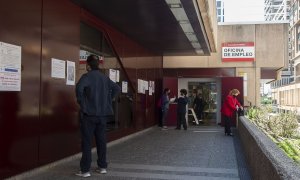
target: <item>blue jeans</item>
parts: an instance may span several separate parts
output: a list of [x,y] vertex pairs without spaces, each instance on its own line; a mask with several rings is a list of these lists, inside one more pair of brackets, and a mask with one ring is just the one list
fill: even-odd
[[181,124],[182,124],[184,129],[186,130],[187,128],[186,117],[186,113],[177,113],[177,125],[176,129],[181,129]]
[[162,126],[166,126],[166,119],[168,114],[168,110],[170,109],[164,109],[166,110],[162,110]]
[[106,127],[107,117],[91,116],[89,116],[81,114],[80,119],[80,126],[82,142],[81,143],[82,153],[82,157],[80,161],[80,166],[82,173],[87,172],[90,170],[92,159],[91,151],[92,145],[92,138],[95,136],[96,145],[97,149],[97,156],[98,154],[97,164],[99,168],[107,168],[106,155]]

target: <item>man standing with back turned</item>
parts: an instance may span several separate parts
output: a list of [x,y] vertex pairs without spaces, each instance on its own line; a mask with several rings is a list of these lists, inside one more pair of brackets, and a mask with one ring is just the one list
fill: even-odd
[[87,73],[83,74],[76,86],[76,93],[77,101],[80,106],[80,126],[82,143],[81,144],[82,152],[82,156],[80,162],[80,171],[75,175],[82,177],[87,177],[91,176],[90,170],[92,159],[91,155],[92,141],[93,136],[95,136],[98,157],[97,162],[98,167],[96,170],[96,172],[103,174],[107,173],[106,168],[107,168],[106,155],[106,123],[109,116],[113,115],[112,100],[120,91],[120,87],[106,76],[100,72],[99,65],[99,60],[98,56],[94,55],[90,55],[87,59]]

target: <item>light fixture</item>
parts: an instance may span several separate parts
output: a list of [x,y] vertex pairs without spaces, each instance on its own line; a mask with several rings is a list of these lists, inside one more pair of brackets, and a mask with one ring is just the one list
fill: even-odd
[[181,27],[187,38],[195,50],[196,53],[199,54],[203,54],[203,51],[196,35],[191,24],[183,7],[180,1],[181,0],[165,0],[165,1],[168,5],[171,11],[175,17]]
[[182,5],[180,4],[168,4],[170,8],[182,8]]
[[203,54],[205,52],[201,49],[196,49],[196,53],[199,54]]
[[198,41],[196,42],[191,42],[192,46],[196,49],[202,48],[201,47],[201,46]]

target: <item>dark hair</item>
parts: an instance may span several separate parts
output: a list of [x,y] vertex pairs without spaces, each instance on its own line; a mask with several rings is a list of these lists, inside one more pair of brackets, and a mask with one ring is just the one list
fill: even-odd
[[181,93],[184,95],[187,95],[187,90],[185,89],[181,89],[180,92]]
[[171,89],[167,88],[165,88],[163,92],[165,95],[166,93],[167,92]]
[[96,55],[92,55],[94,54],[90,55],[89,55],[87,59],[87,64],[92,68],[90,69],[95,70],[99,69],[99,57]]

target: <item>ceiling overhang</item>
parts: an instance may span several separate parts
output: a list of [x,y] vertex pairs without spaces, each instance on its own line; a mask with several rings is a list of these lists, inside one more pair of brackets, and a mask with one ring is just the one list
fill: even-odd
[[157,53],[164,55],[210,55],[211,49],[203,23],[197,0],[72,0],[77,4],[92,14],[118,30],[145,47]]

